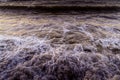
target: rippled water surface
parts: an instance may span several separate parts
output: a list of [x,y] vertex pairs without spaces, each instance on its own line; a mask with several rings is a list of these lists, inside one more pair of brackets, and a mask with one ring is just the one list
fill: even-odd
[[24,12],[16,11],[5,11],[1,10],[0,13],[0,80],[119,80],[120,78],[120,12],[108,13],[90,13],[82,14],[82,13],[75,15],[65,14],[59,15],[61,14],[45,14],[43,13],[37,14],[25,11]]

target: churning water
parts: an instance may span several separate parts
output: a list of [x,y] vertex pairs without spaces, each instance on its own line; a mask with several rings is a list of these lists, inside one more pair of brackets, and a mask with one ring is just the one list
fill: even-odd
[[97,13],[91,14],[69,15],[55,15],[31,14],[13,13],[5,12],[7,13],[1,11],[0,15],[0,72],[0,80],[119,80],[120,78],[120,22],[119,24],[120,18],[120,13],[110,13],[102,14],[104,13],[99,14]]

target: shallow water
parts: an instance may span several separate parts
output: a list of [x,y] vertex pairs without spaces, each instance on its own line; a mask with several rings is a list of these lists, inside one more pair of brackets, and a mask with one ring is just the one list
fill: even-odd
[[120,22],[120,14],[119,12],[111,13],[91,13],[72,15],[61,14],[54,15],[56,14],[32,14],[34,13],[23,11],[25,12],[11,11],[0,11],[0,80],[17,80],[15,79],[22,80],[77,80],[87,80],[85,79],[94,80],[119,80],[120,74]]

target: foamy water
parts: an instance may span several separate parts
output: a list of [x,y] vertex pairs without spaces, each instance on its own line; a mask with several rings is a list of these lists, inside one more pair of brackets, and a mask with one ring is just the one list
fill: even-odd
[[[118,24],[115,23],[119,22],[119,18],[116,20],[104,19],[104,17],[97,17],[101,15],[94,16],[87,14],[83,16],[79,15],[75,16],[75,15],[36,15],[30,15],[26,16],[22,15],[18,14],[20,15],[3,15],[4,17],[1,16],[0,37],[0,80],[88,80],[86,79],[93,80],[119,80],[120,74],[120,29]],[[106,15],[107,14],[104,15],[109,16],[113,15],[114,14],[110,14]],[[91,17],[92,18],[87,18],[87,17]],[[12,21],[10,20],[8,19],[12,19]],[[101,21],[101,19],[103,20],[105,21]],[[119,16],[119,13],[118,15],[115,16]],[[112,23],[113,25],[110,24]]]
[[[47,40],[42,39],[35,37],[24,37],[6,36],[0,35],[0,59],[1,64],[0,67],[1,67],[0,72],[1,77],[0,78],[4,80],[11,79],[19,79],[17,78],[23,79],[23,75],[26,79],[40,79],[44,80],[44,78],[51,79],[57,79],[56,76],[60,75],[59,71],[60,72],[63,71],[63,72],[64,76],[68,76],[67,78],[71,77],[66,74],[67,70],[69,73],[69,70],[74,73],[75,74],[71,76],[77,76],[79,80],[82,77],[80,76],[82,73],[78,70],[82,70],[90,71],[89,75],[90,74],[91,74],[91,68],[93,72],[95,70],[93,69],[99,68],[96,70],[95,71],[94,76],[91,77],[97,76],[101,77],[104,75],[105,77],[100,79],[107,79],[116,76],[119,72],[119,68],[120,70],[118,63],[115,63],[120,61],[119,55],[114,55],[113,56],[114,52],[109,53],[99,52],[97,52],[97,47],[96,47],[98,44],[102,46],[103,49],[106,48],[106,52],[108,47],[108,52],[111,51],[111,48],[115,49],[114,48],[119,50],[120,43],[120,39],[118,38],[115,39],[111,38],[99,39],[94,42],[93,41],[94,45],[92,45],[85,47],[81,44],[77,44],[72,48],[70,48],[69,44],[68,46],[65,44],[55,45],[57,44],[52,44]],[[106,74],[100,75],[102,74],[95,74],[100,70],[98,69],[104,70]],[[46,66],[47,68],[41,72],[41,71],[43,68],[39,66]],[[57,67],[60,67],[60,71],[58,68],[58,73],[56,73]],[[114,71],[108,68],[112,66],[114,70]],[[51,74],[55,73],[58,74],[57,75],[53,75]],[[35,69],[39,69],[37,73]],[[14,77],[18,75],[21,77]],[[75,73],[79,73],[80,75],[77,74]],[[61,78],[57,77],[60,79],[63,79]],[[85,75],[88,77],[90,76]],[[119,53],[120,52],[116,53],[119,54]],[[103,73],[101,72],[100,72],[98,73]],[[83,78],[86,79],[86,77]],[[71,49],[66,49],[69,48]],[[115,62],[113,61],[116,60]],[[68,64],[69,66],[66,65]],[[48,74],[50,75],[45,75]],[[29,77],[32,76],[31,78]],[[47,73],[46,71],[47,69]]]

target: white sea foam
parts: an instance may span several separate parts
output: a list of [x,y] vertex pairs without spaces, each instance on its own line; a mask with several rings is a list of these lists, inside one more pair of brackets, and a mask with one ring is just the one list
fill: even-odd
[[47,52],[50,48],[50,44],[48,44],[47,45],[46,40],[37,38],[35,37],[20,37],[6,36],[0,35],[0,58],[1,56],[0,60],[4,58],[8,58],[16,56],[17,54],[21,54],[19,53],[21,52],[25,53],[27,49],[27,52],[31,51],[29,52],[35,51],[39,53],[39,52],[42,53],[44,53],[47,49]]
[[97,40],[96,43],[102,45],[100,46],[107,47],[116,48],[120,49],[120,39],[118,38],[111,37],[109,38],[105,38]]

